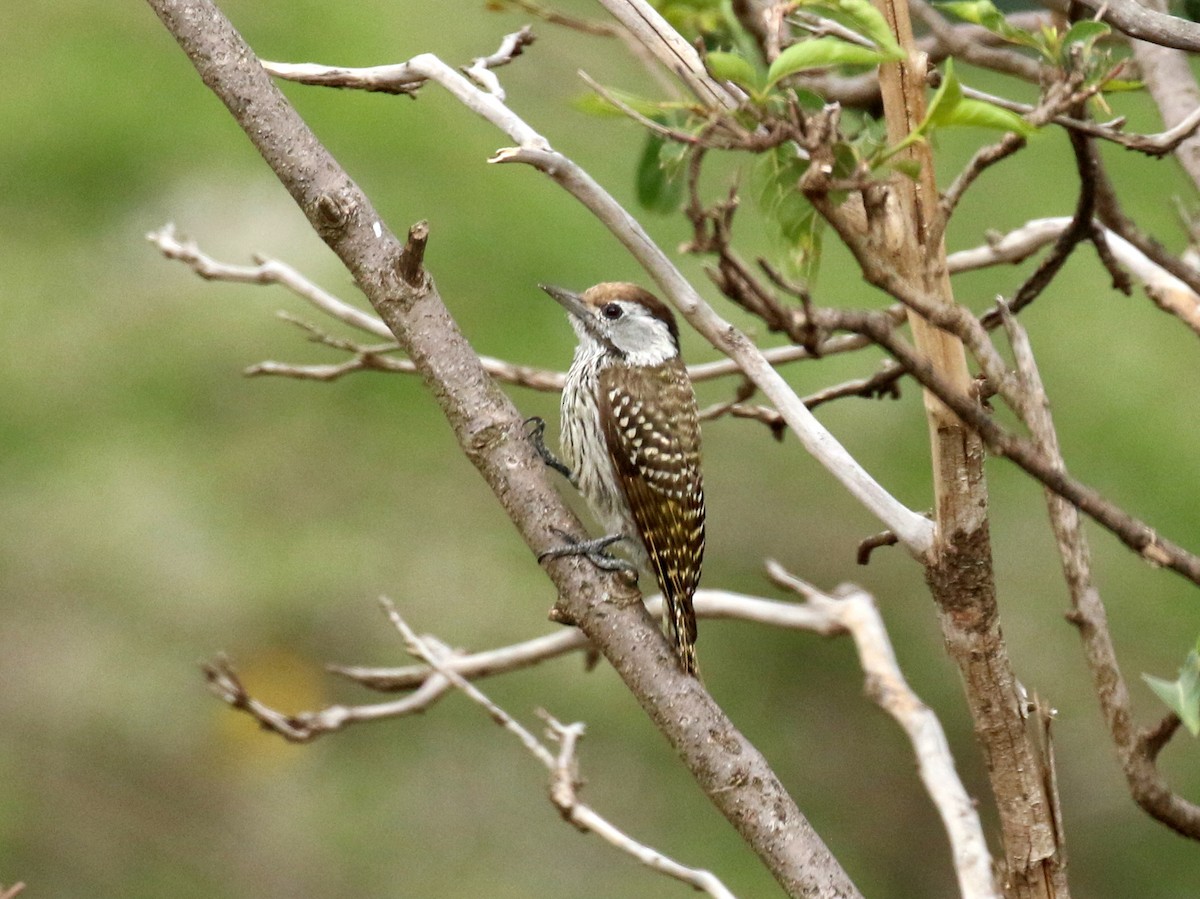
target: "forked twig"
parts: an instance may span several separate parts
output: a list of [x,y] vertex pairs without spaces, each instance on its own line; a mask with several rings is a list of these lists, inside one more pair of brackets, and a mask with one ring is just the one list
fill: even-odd
[[450,650],[430,637],[420,637],[411,629],[390,600],[383,598],[381,603],[389,619],[402,636],[410,652],[428,664],[435,673],[486,711],[492,720],[515,737],[551,774],[550,798],[566,820],[582,832],[595,833],[611,845],[636,859],[653,870],[683,882],[718,899],[734,899],[733,895],[712,872],[683,865],[643,843],[634,840],[578,799],[579,781],[574,747],[585,731],[582,723],[563,725],[547,713],[541,714],[547,724],[549,738],[560,745],[556,754],[518,721],[475,686],[443,663]]

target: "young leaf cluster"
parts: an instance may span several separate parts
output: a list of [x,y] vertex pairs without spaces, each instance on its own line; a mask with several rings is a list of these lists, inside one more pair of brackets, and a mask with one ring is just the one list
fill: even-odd
[[1143,678],[1160,699],[1178,716],[1185,727],[1195,736],[1200,736],[1200,640],[1197,645],[1188,655],[1177,679],[1172,682],[1143,673]]
[[[780,122],[803,129],[802,119],[825,105],[822,98],[803,89],[802,76],[816,72],[851,74],[904,58],[884,16],[867,0],[808,0],[797,5],[805,26],[834,32],[799,38],[768,62],[732,12],[731,0],[660,0],[654,4],[682,35],[707,47],[704,60],[712,77],[740,89],[746,100],[737,111],[716,111],[693,104],[658,102],[613,90],[583,100],[580,107],[595,113],[633,114],[663,126],[648,136],[636,170],[637,197],[643,208],[660,213],[674,212],[682,203],[686,162],[693,146],[759,153],[752,177],[764,222],[782,244],[777,259],[788,273],[809,277],[814,272],[820,244],[819,218],[796,186],[808,164],[801,140],[757,141],[747,138]],[[953,127],[983,128],[1029,136],[1036,128],[1010,109],[967,95],[950,58],[946,60],[923,120],[899,145],[887,146],[869,113],[845,115],[843,122],[855,122],[833,136],[834,178],[850,180],[896,171],[911,175],[897,154],[912,143],[929,139],[939,129]],[[991,0],[948,0],[937,5],[948,14],[990,30],[1009,43],[1039,56],[1048,68],[1084,75],[1083,88],[1121,89],[1107,52],[1096,47],[1111,31],[1104,23],[1085,19],[1063,30],[1047,25],[1034,32],[1013,26]]]
[[1036,32],[1014,26],[991,0],[947,0],[935,4],[937,8],[963,21],[982,26],[1008,43],[1034,52],[1050,67],[1070,71],[1083,71],[1085,87],[1102,87],[1107,91],[1138,89],[1140,83],[1112,78],[1113,62],[1109,53],[1097,47],[1097,43],[1111,35],[1111,27],[1102,22],[1089,19],[1074,22],[1064,30],[1045,24]]

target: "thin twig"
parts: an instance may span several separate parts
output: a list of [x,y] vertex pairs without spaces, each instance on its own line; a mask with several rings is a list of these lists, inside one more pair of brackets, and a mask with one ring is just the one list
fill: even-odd
[[1011,75],[1036,83],[1041,75],[1042,67],[1037,60],[1008,47],[997,47],[978,41],[972,33],[949,23],[940,13],[923,0],[909,0],[909,7],[914,14],[920,18],[938,40],[945,56],[951,56],[966,63]]
[[826,594],[793,575],[776,562],[768,560],[767,571],[772,581],[806,599],[805,604],[845,629],[853,637],[865,676],[867,695],[900,724],[912,743],[922,781],[940,816],[950,840],[960,892],[964,899],[1000,899],[992,874],[992,863],[975,805],[960,781],[944,732],[934,712],[912,691],[901,671],[873,597],[861,589],[845,585],[834,595]]
[[1148,8],[1133,0],[1079,0],[1081,5],[1117,30],[1130,37],[1167,47],[1194,52],[1200,52],[1200,24]]
[[[1159,746],[1151,748],[1153,742],[1134,730],[1131,698],[1117,658],[1108,623],[1107,612],[1093,577],[1090,548],[1077,507],[1047,489],[1046,499],[1072,607],[1067,619],[1078,627],[1094,689],[1120,760],[1133,799],[1151,815],[1178,832],[1193,839],[1200,839],[1200,807],[1171,791],[1154,763]],[[1049,403],[1026,331],[1005,306],[1001,309],[1026,400],[1018,412],[1031,430],[1040,449],[1056,470],[1066,471]]]
[[[1109,218],[1115,228],[1104,233],[1104,242],[1113,259],[1141,283],[1147,295],[1162,309],[1177,317],[1200,336],[1200,295],[1163,265],[1187,266],[1155,246],[1139,232],[1123,231],[1120,217]],[[1004,235],[991,237],[985,245],[951,254],[947,261],[949,271],[953,274],[1000,264],[1018,264],[1058,238],[1073,222],[1074,218],[1056,217],[1033,220]],[[984,324],[990,326],[999,321],[989,314],[984,319]],[[1193,270],[1191,276],[1200,278]]]
[[[353,306],[319,287],[293,267],[278,260],[255,254],[256,265],[244,266],[221,262],[204,252],[194,240],[181,238],[174,225],[168,224],[146,236],[166,258],[182,262],[205,280],[266,285],[281,285],[335,319],[373,335],[391,339],[391,333],[380,319]],[[349,374],[366,371],[412,374],[417,372],[417,366],[410,360],[388,355],[399,346],[394,344],[366,346],[341,339],[339,347],[355,356],[341,363],[322,365],[306,365],[267,360],[248,367],[244,372],[249,376],[277,376],[303,380],[332,381]],[[561,392],[566,373],[511,362],[482,355],[480,361],[491,376],[505,383],[546,392]],[[743,373],[739,363],[732,357],[688,366],[689,378],[696,383]],[[825,357],[857,350],[870,345],[870,341],[859,335],[837,335],[822,341],[817,356]],[[815,357],[808,348],[793,344],[761,350],[764,359],[773,366]],[[285,313],[280,313],[281,319],[298,324],[297,320]],[[323,335],[320,341],[334,347],[335,341]],[[318,331],[308,324],[302,326],[311,333]]]
[[[1033,442],[1018,436],[997,423],[975,397],[960,392],[931,368],[927,360],[894,333],[890,327],[879,322],[870,314],[844,313],[846,327],[868,334],[907,369],[909,373],[982,437],[991,453],[1009,459],[1037,480],[1070,502],[1111,532],[1150,565],[1169,569],[1200,585],[1200,557],[1161,535],[1156,530],[1101,495],[1094,489],[1053,466]],[[1018,408],[1021,404],[1017,396],[1019,388],[1008,375],[1004,396]],[[906,288],[895,286],[902,295]],[[944,319],[950,327],[953,319]]]
[[[1191,129],[1191,124],[1200,114],[1200,87],[1193,72],[1189,54],[1142,41],[1132,41],[1130,47],[1131,55],[1140,72],[1148,93],[1159,109],[1168,134],[1176,128]],[[1189,130],[1171,150],[1196,187],[1200,189],[1200,139],[1193,130]],[[1142,4],[1158,13],[1168,13],[1170,8],[1166,0],[1142,0]]]
[[[263,68],[276,76],[301,83],[328,87],[356,89],[395,94],[414,95],[430,79],[411,61],[399,64],[361,68],[351,67],[332,67],[308,64],[283,63],[261,60]],[[528,25],[517,31],[504,37],[498,50],[488,56],[476,58],[464,71],[490,94],[502,102],[505,94],[490,69],[509,63],[534,40]]]
[[608,23],[574,17],[530,0],[492,0],[492,2],[507,7],[514,7],[554,25],[563,27],[593,36],[602,37],[617,37],[620,29]]
[[391,602],[384,597],[381,602],[389,619],[405,640],[409,652],[423,660],[441,677],[486,711],[492,720],[516,738],[551,774],[550,798],[565,819],[581,831],[594,833],[616,848],[636,859],[652,870],[681,881],[718,899],[734,899],[733,895],[714,874],[706,870],[685,866],[648,846],[631,838],[577,798],[578,781],[574,749],[583,732],[583,724],[563,725],[549,715],[544,715],[552,737],[561,747],[556,755],[516,719],[475,686],[444,664],[449,653],[444,646],[430,637],[419,637],[408,625]]
[[336,732],[356,723],[401,717],[425,710],[449,690],[451,685],[444,677],[430,676],[415,693],[395,702],[355,706],[333,705],[317,711],[288,714],[281,712],[254,698],[242,683],[230,659],[223,655],[201,666],[212,693],[233,708],[251,716],[265,729],[279,735],[289,742],[306,743],[326,734]]
[[697,52],[662,16],[656,9],[644,0],[599,0],[605,9],[612,15],[670,72],[680,79],[703,104],[715,109],[735,110],[742,101],[741,91],[735,87],[723,85],[710,76]]
[[1057,238],[1050,252],[1039,264],[1034,272],[1015,292],[1010,303],[1013,312],[1019,312],[1039,295],[1057,275],[1077,245],[1091,236],[1093,232],[1092,218],[1095,208],[1095,174],[1096,164],[1094,149],[1088,138],[1076,132],[1069,132],[1070,139],[1079,175],[1080,185],[1075,211],[1070,224]]
[[505,36],[499,48],[490,55],[474,59],[471,64],[463,69],[464,73],[487,91],[502,100],[506,98],[504,91],[492,69],[509,63],[516,57],[522,54],[525,48],[533,43],[535,39],[530,27],[526,25],[517,31]]
[[[1159,157],[1174,151],[1179,145],[1193,135],[1200,126],[1200,106],[1192,111],[1177,124],[1161,132],[1150,134],[1128,133],[1123,131],[1125,120],[1122,116],[1108,122],[1100,123],[1060,113],[1053,115],[1049,120],[1065,129],[1112,143],[1133,151],[1153,157]],[[968,98],[981,100],[1022,115],[1032,114],[1038,107],[963,85],[963,95]],[[1102,89],[1102,85],[1097,85],[1096,89]]]
[[378,317],[358,309],[320,288],[294,268],[280,261],[258,254],[254,256],[256,264],[252,266],[239,266],[220,262],[202,251],[195,241],[180,237],[173,223],[168,223],[159,229],[148,233],[145,238],[155,245],[166,258],[182,262],[202,278],[215,281],[264,285],[279,284],[337,320],[378,337],[394,340],[392,333]]
[[[694,606],[698,618],[709,620],[736,620],[777,628],[831,635],[828,621],[807,606],[722,590],[700,589],[695,593]],[[586,637],[574,627],[516,644],[472,654],[457,655],[444,661],[444,665],[465,678],[474,679],[520,670],[589,647]],[[433,672],[428,666],[422,665],[399,668],[376,668],[330,665],[329,670],[370,688],[384,692],[414,689],[424,684]],[[645,599],[648,613],[656,619],[661,615],[661,596],[656,594]]]

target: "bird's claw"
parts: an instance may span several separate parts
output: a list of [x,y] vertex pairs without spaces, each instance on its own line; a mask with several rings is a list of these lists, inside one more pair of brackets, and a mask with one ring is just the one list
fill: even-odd
[[533,425],[529,429],[527,436],[535,451],[547,466],[557,471],[569,480],[572,484],[576,483],[574,473],[546,447],[544,442],[545,420],[538,416],[532,416],[524,421],[525,426]]
[[621,572],[631,575],[635,582],[638,575],[638,567],[627,560],[613,556],[606,550],[612,545],[624,539],[623,535],[612,535],[595,539],[581,540],[556,528],[554,532],[565,541],[564,545],[546,551],[538,555],[538,562],[570,556],[581,556],[586,558],[594,565],[602,570],[612,572]]

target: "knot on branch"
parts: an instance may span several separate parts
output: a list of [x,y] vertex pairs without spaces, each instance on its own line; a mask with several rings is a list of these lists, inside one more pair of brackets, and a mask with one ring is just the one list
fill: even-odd
[[353,210],[353,203],[351,197],[341,190],[324,191],[317,197],[310,217],[322,238],[327,240],[332,236],[337,236],[346,229]]

